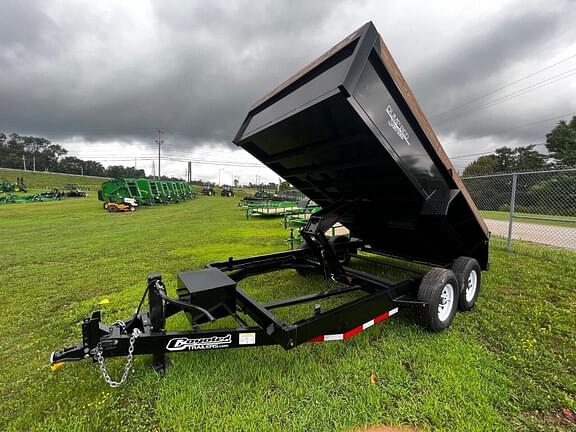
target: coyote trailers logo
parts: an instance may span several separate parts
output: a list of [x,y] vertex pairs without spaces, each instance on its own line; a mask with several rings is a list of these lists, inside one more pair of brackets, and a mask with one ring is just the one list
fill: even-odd
[[410,145],[408,132],[407,132],[396,114],[390,105],[387,105],[386,111],[390,118],[388,122],[389,126],[394,130],[401,140],[405,141],[409,145]]
[[216,349],[229,347],[232,341],[232,335],[230,334],[224,336],[215,336],[204,338],[174,338],[169,341],[166,347],[167,351],[199,350]]

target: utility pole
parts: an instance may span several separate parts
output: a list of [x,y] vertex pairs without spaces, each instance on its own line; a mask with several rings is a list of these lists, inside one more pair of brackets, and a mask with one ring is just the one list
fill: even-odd
[[156,161],[152,160],[152,173],[155,180],[157,179],[156,175],[155,162]]
[[192,162],[190,161],[188,161],[188,183],[191,183],[192,179]]
[[162,138],[162,131],[158,129],[157,132],[157,138],[156,142],[158,145],[158,179],[162,178],[161,177],[161,145],[165,142]]
[[33,155],[33,170],[35,173],[36,169],[35,156],[35,155]]
[[24,154],[22,155],[23,163],[23,170],[26,171],[26,159]]
[[83,165],[80,165],[81,171],[81,176],[85,175],[84,174],[83,169]]

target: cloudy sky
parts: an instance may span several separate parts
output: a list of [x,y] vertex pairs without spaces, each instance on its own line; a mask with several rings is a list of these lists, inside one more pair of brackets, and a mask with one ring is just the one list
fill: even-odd
[[185,176],[186,160],[230,163],[225,165],[193,162],[193,177],[228,183],[236,175],[243,182],[254,181],[257,175],[271,181],[278,178],[230,143],[250,104],[368,20],[373,20],[458,169],[474,158],[460,156],[490,151],[502,145],[514,146],[543,143],[545,133],[559,121],[576,113],[576,2],[572,0],[520,1],[445,0],[441,1],[344,0],[192,1],[150,0],[118,1],[0,0],[0,131],[45,136],[69,149],[73,155],[102,161],[105,165],[118,163],[137,166],[151,172],[156,129],[165,130],[163,173]]

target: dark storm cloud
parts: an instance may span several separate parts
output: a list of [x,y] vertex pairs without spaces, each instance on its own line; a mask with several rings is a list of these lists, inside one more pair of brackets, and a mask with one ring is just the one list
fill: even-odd
[[[147,140],[157,127],[166,130],[183,142],[230,141],[250,105],[261,95],[327,47],[314,34],[331,16],[326,12],[337,6],[337,1],[313,1],[305,8],[294,8],[291,2],[263,2],[256,8],[249,7],[249,2],[234,6],[229,2],[218,4],[208,2],[188,3],[163,1],[153,4],[153,42],[147,55],[137,55],[129,62],[118,57],[130,57],[132,53],[116,46],[113,36],[102,34],[107,23],[93,22],[80,10],[70,10],[66,23],[55,23],[38,4],[32,12],[16,3],[3,5],[11,14],[1,14],[0,29],[9,20],[25,27],[37,29],[39,36],[30,39],[0,40],[0,51],[4,72],[10,78],[0,83],[0,112],[3,130],[24,131],[61,137],[72,135],[83,136],[89,139],[102,139],[116,135]],[[85,28],[68,24],[76,15],[86,23]],[[62,49],[59,53],[54,53],[53,41],[59,41]],[[136,38],[143,29],[136,29]],[[88,45],[81,41],[88,38]]]
[[[519,8],[514,12],[500,16],[495,22],[489,22],[475,33],[464,32],[459,42],[448,52],[440,52],[436,61],[417,71],[413,76],[414,90],[439,134],[451,134],[465,138],[482,137],[496,132],[502,139],[543,140],[543,133],[549,126],[515,129],[508,132],[506,128],[512,125],[530,122],[530,118],[546,118],[551,116],[548,105],[539,110],[536,103],[531,105],[532,115],[528,117],[523,109],[514,105],[518,101],[525,104],[525,99],[511,99],[505,107],[513,107],[506,110],[494,107],[482,106],[507,94],[506,92],[485,96],[493,90],[513,81],[518,77],[505,74],[511,67],[527,59],[548,58],[546,51],[576,41],[573,29],[574,9],[568,1],[554,2],[566,6],[565,13],[558,13],[558,9],[537,7]],[[565,97],[560,93],[556,103],[558,109],[551,114],[561,114],[570,111],[572,97]],[[535,63],[539,70],[547,64]],[[530,85],[530,80],[515,88]],[[526,69],[524,77],[534,71]],[[515,90],[513,86],[508,94]],[[542,74],[539,79],[547,76]]]
[[[387,10],[384,2],[316,1],[270,1],[183,2],[179,1],[70,3],[66,5],[44,1],[3,1],[0,5],[0,130],[35,134],[62,139],[77,136],[96,141],[119,139],[151,142],[156,127],[169,131],[172,149],[185,148],[203,143],[229,143],[250,105],[257,99],[367,20],[384,21]],[[547,8],[528,2],[518,2],[510,11],[462,31],[458,38],[445,46],[434,45],[436,34],[419,35],[420,41],[429,40],[432,48],[422,52],[414,40],[403,38],[401,47],[391,44],[392,53],[399,53],[407,67],[404,71],[427,114],[439,113],[479,95],[510,80],[505,74],[509,68],[546,50],[573,42],[567,29],[574,18],[570,2],[546,1]],[[522,109],[509,109],[505,115],[494,116],[492,109],[454,118],[432,117],[433,124],[440,133],[464,139],[487,135],[515,122],[529,121]],[[401,29],[403,19],[417,29],[425,28],[427,18],[412,4],[391,23]],[[568,112],[573,101],[561,93],[553,107],[534,108],[533,115]],[[542,131],[523,129],[513,133],[501,133],[502,138],[531,138]],[[345,13],[367,4],[366,16],[350,18]]]

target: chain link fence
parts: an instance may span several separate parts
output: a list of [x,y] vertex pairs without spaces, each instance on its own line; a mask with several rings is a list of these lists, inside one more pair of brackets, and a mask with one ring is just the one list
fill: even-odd
[[508,250],[512,250],[513,239],[527,241],[576,250],[576,168],[543,171],[510,173],[463,177],[464,182],[488,226],[493,238],[497,237],[505,239]]

